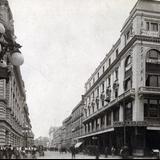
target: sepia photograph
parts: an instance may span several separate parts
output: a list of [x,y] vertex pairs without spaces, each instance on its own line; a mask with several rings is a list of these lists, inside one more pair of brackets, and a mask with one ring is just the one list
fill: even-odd
[[0,0],[0,159],[160,159],[160,0]]

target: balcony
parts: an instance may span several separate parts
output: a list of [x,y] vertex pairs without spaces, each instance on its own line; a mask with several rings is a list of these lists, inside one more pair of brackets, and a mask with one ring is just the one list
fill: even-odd
[[114,128],[118,128],[126,126],[127,127],[138,127],[136,126],[141,127],[145,127],[149,124],[145,121],[138,121],[140,122],[132,121],[128,121],[124,122],[114,122],[114,126],[113,124]]
[[153,31],[149,31],[143,30],[142,33],[143,36],[155,37],[159,37],[159,32]]
[[154,95],[160,95],[160,87],[140,87],[139,90],[139,94],[140,96],[145,95],[151,95],[149,94]]
[[107,104],[105,107],[101,108],[97,111],[91,115],[86,118],[85,118],[83,122],[86,122],[91,119],[97,116],[105,111],[110,108],[121,102],[125,99],[130,98],[134,99],[135,93],[135,89],[131,89],[127,91],[121,95],[116,99]]

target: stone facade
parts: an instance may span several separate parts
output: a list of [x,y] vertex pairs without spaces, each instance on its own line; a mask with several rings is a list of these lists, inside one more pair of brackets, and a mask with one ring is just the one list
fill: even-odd
[[[28,108],[26,104],[26,96],[24,83],[22,79],[21,72],[19,67],[12,66],[9,60],[9,56],[7,53],[2,60],[8,65],[5,68],[1,62],[0,65],[0,145],[8,145],[10,144],[14,146],[23,146],[26,142],[26,134],[24,134],[24,128],[27,124],[31,132],[31,121],[30,123]],[[0,0],[0,23],[1,23],[5,26],[6,32],[4,36],[9,42],[9,40],[14,41],[15,39],[14,30],[13,19],[11,11],[7,0]],[[27,140],[32,139],[33,141],[33,133],[29,132]]]
[[82,135],[83,131],[83,108],[84,106],[83,97],[82,100],[73,110],[71,116],[72,114],[72,144],[79,142],[79,139]]
[[[115,146],[118,155],[123,146],[128,146],[130,154],[138,156],[150,155],[152,149],[159,149],[160,147],[160,89],[160,49],[159,45],[160,41],[160,2],[152,0],[138,0],[122,28],[120,37],[113,47],[96,69],[85,85],[85,93],[83,97],[84,105],[81,110],[83,117],[83,128],[82,135],[72,133],[72,141],[77,138],[79,141],[83,141],[84,146],[91,145],[97,145],[102,153],[104,153],[106,146],[109,150],[107,151],[111,152],[111,148]],[[80,126],[79,120],[76,122],[75,114],[80,105],[73,110],[71,115],[72,119],[72,132],[79,124]]]
[[[159,148],[160,125],[159,120],[160,117],[159,112],[160,108],[158,106],[160,97],[159,82],[159,77],[160,73],[159,66],[159,56],[160,50],[159,46],[160,38],[160,2],[154,1],[139,0],[131,12],[129,17],[122,28],[120,38],[107,55],[87,82],[85,86],[86,90],[85,97],[84,120],[83,119],[84,127],[84,134],[81,138],[85,141],[86,145],[91,145],[95,144],[99,146],[100,150],[104,152],[106,146],[110,149],[114,146],[117,150],[118,154],[123,145],[127,145],[130,150],[130,154],[142,156],[149,153],[152,149]],[[152,138],[152,143],[150,140]]]

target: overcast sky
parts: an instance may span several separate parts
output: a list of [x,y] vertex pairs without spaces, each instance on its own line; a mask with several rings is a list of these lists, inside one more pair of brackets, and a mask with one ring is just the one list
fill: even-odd
[[18,38],[17,41],[24,46],[22,50],[25,58],[25,63],[22,67],[22,74],[25,82],[27,93],[27,102],[29,107],[32,124],[35,137],[44,136],[48,136],[48,133],[50,126],[57,126],[61,125],[63,120],[69,115],[74,107],[79,103],[82,94],[84,94],[84,85],[85,83],[105,56],[112,46],[119,38],[121,29],[132,8],[136,2],[136,0],[9,0],[15,22],[15,31]]

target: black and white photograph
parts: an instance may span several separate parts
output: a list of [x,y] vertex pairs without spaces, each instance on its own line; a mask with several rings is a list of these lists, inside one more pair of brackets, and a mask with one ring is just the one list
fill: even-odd
[[160,0],[0,0],[0,159],[160,159]]

